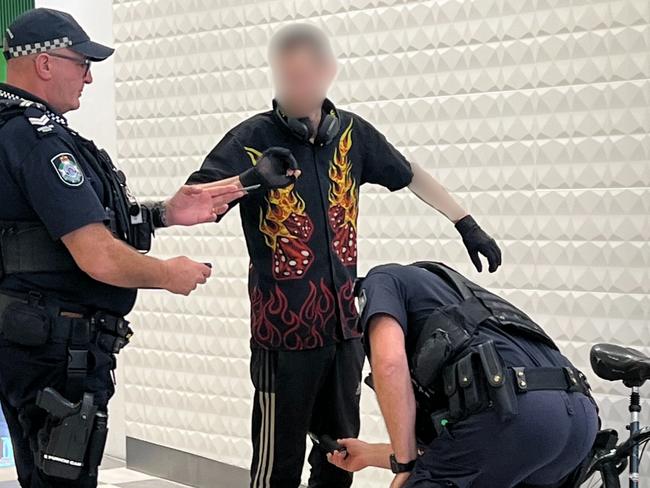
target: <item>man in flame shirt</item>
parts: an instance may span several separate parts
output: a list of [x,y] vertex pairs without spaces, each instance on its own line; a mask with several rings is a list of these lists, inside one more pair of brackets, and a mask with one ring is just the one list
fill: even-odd
[[[297,161],[301,176],[290,186],[265,192],[252,192],[240,202],[241,218],[251,262],[249,276],[252,340],[251,375],[255,390],[252,432],[254,452],[251,467],[251,487],[297,488],[300,484],[307,433],[327,434],[335,438],[356,437],[359,431],[359,399],[364,354],[354,301],[357,255],[357,226],[359,190],[364,183],[380,184],[393,192],[408,186],[417,196],[455,222],[474,263],[480,271],[479,251],[487,257],[492,272],[502,263],[499,247],[455,201],[439,183],[417,165],[411,164],[369,123],[353,113],[337,109],[325,96],[336,72],[336,62],[326,36],[315,27],[296,23],[281,30],[271,39],[270,58],[277,94],[272,110],[254,116],[230,130],[206,158],[201,168],[189,178],[189,184],[231,180],[234,185],[254,186],[255,181],[235,176],[254,166],[264,150],[273,145],[290,149]],[[349,487],[353,476],[327,462],[324,453],[315,447],[308,458],[312,468],[308,487]]]

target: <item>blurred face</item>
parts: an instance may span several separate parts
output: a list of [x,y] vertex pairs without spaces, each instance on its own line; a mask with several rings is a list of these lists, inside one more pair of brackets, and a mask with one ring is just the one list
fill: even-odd
[[284,108],[293,112],[291,116],[305,116],[315,109],[320,107],[327,94],[330,85],[336,73],[336,60],[329,54],[320,54],[308,45],[298,45],[284,52],[277,53],[272,57],[271,65],[278,99]]
[[38,55],[36,60],[37,70],[46,69],[47,87],[47,100],[49,104],[62,114],[80,107],[80,100],[85,84],[89,84],[93,81],[89,63],[84,56],[69,49],[60,49]]

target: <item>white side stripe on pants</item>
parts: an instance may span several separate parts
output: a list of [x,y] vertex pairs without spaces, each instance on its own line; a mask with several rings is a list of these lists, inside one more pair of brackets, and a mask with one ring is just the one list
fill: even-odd
[[253,488],[270,488],[270,479],[273,468],[274,458],[275,416],[275,392],[271,392],[274,382],[272,376],[274,373],[268,352],[265,355],[263,378],[260,391],[257,394],[260,408],[262,415],[262,425],[260,431],[258,463],[255,478],[253,482]]

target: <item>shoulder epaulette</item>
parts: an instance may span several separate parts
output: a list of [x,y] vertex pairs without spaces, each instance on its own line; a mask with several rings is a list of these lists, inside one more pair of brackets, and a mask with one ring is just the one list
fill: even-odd
[[43,137],[55,133],[55,126],[48,114],[48,110],[43,104],[26,100],[19,100],[0,99],[0,126],[16,116],[23,115],[34,129],[36,133],[39,137]]

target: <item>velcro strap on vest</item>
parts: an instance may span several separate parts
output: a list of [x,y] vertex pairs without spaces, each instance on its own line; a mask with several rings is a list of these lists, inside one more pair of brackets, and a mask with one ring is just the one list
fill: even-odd
[[2,267],[6,275],[18,273],[58,272],[73,271],[79,269],[71,255],[65,246],[61,241],[53,241],[46,228],[41,223],[31,222],[0,222],[0,255],[2,259]]

